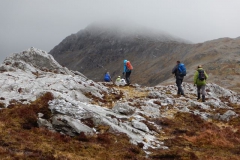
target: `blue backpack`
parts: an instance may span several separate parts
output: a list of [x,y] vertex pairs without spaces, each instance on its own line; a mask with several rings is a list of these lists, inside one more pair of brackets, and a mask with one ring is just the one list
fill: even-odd
[[186,68],[184,64],[182,63],[180,63],[178,67],[179,73],[179,75],[183,77],[184,76],[186,76]]

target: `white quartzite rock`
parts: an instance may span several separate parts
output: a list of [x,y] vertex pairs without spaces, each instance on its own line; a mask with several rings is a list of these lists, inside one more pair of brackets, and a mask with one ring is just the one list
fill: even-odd
[[49,130],[53,130],[53,128],[52,124],[48,121],[44,119],[40,118],[38,118],[37,121],[39,127],[45,127],[49,129]]
[[118,113],[126,115],[130,115],[134,112],[134,108],[128,105],[128,103],[118,103],[113,107],[113,111],[116,113]]
[[234,116],[238,116],[237,115],[234,111],[230,110],[227,111],[222,115],[220,117],[221,120],[225,121],[229,121],[230,118]]
[[81,123],[80,120],[75,119],[71,117],[64,115],[55,115],[53,119],[55,119],[51,122],[53,123],[53,127],[57,127],[60,128],[58,127],[64,128],[62,127],[66,126],[66,128],[72,128],[73,132],[79,133],[84,132],[86,134],[90,134],[94,133],[93,129],[89,127],[84,124]]
[[149,132],[149,127],[148,129],[147,125],[141,122],[133,120],[132,122],[132,126],[137,129],[147,132]]

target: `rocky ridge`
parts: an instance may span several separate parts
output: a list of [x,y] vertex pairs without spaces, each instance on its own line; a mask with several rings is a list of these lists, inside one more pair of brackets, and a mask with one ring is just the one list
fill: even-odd
[[162,139],[164,124],[158,123],[160,118],[172,118],[181,113],[185,113],[199,117],[204,121],[213,121],[226,122],[239,117],[240,95],[233,91],[221,87],[213,83],[207,84],[207,99],[205,103],[200,102],[196,100],[196,89],[191,83],[184,83],[183,86],[187,97],[180,97],[176,96],[176,89],[175,85],[170,85],[154,87],[148,87],[140,86],[136,84],[131,86],[116,86],[110,83],[98,83],[88,79],[80,73],[72,71],[60,65],[54,60],[52,56],[45,52],[31,47],[30,49],[11,56],[6,59],[0,67],[0,103],[2,108],[7,108],[17,103],[29,104],[48,91],[53,95],[54,99],[48,102],[52,116],[48,119],[44,118],[44,113],[38,113],[38,123],[39,127],[45,127],[52,131],[57,132],[74,137],[82,133],[89,135],[93,135],[106,132],[119,133],[123,133],[127,135],[132,143],[137,145],[141,144],[146,153],[151,155],[153,149],[169,149]]

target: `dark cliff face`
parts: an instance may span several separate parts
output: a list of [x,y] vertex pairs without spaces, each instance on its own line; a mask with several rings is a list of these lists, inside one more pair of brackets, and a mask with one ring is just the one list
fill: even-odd
[[[188,73],[184,80],[191,82],[194,71],[198,64],[202,64],[208,71],[216,75],[220,74],[221,67],[216,67],[220,64],[228,65],[226,67],[232,67],[228,64],[235,64],[236,71],[231,73],[231,74],[235,76],[239,75],[239,65],[235,57],[239,58],[240,48],[240,40],[236,39],[224,38],[197,44],[189,44],[183,40],[175,38],[166,34],[157,34],[137,31],[127,32],[118,29],[94,26],[90,26],[85,29],[80,31],[65,38],[60,44],[53,48],[50,52],[60,64],[69,68],[70,69],[79,71],[91,79],[97,81],[102,81],[105,72],[109,71],[113,79],[122,74],[123,68],[123,60],[125,59],[130,60],[134,68],[131,76],[132,82],[144,85],[153,86],[163,82],[173,82],[173,77],[171,71],[177,60],[184,62],[187,67]],[[214,81],[215,82],[220,78],[216,78]],[[168,81],[170,78],[172,81]]]

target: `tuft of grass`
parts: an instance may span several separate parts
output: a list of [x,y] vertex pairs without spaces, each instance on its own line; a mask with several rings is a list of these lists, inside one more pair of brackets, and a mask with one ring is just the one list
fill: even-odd
[[104,96],[101,98],[95,96],[90,92],[87,93],[85,93],[85,96],[91,99],[93,104],[98,104],[98,105],[112,109],[114,105],[114,101],[115,102],[122,98],[123,96],[123,92],[119,92],[119,94],[115,93],[111,93],[109,94],[106,92],[104,92],[100,93]]
[[174,159],[175,160],[180,160],[184,159],[189,160],[196,160],[200,159],[196,156],[196,154],[192,152],[186,151],[180,148],[177,148],[173,150],[158,150],[158,152],[153,154],[154,155],[150,155],[150,158],[153,159],[157,159],[170,160]]
[[146,124],[150,131],[155,131],[156,133],[160,133],[160,131],[157,127],[145,120],[141,121],[145,124]]
[[84,142],[89,142],[90,141],[88,137],[83,133],[85,132],[81,132],[76,138],[78,140]]
[[159,101],[153,101],[153,103],[158,105],[161,106],[161,102]]
[[0,103],[0,108],[5,108],[5,104],[1,102]]
[[93,120],[91,118],[87,118],[85,119],[81,119],[81,122],[86,125],[92,128],[95,127]]
[[101,132],[99,133],[104,133],[108,131],[110,128],[110,126],[104,125],[101,125],[97,126],[97,131]]

